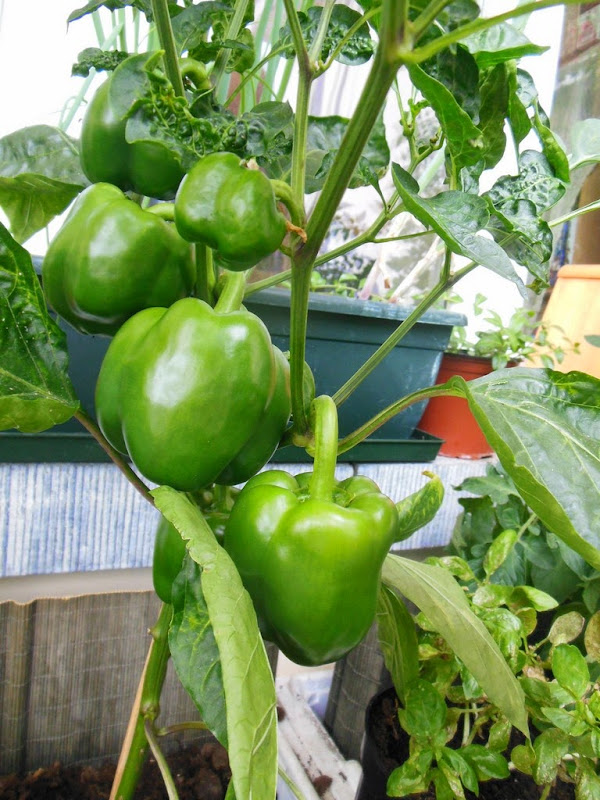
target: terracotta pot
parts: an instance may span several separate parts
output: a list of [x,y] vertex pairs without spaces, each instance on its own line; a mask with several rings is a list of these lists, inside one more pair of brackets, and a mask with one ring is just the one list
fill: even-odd
[[[428,402],[426,409],[418,425],[419,429],[444,440],[439,452],[444,456],[473,459],[491,456],[493,451],[468,407],[467,401],[462,398],[446,396],[431,398]],[[467,380],[473,380],[492,371],[491,359],[451,354],[444,354],[436,382],[436,384],[442,384],[457,374]]]

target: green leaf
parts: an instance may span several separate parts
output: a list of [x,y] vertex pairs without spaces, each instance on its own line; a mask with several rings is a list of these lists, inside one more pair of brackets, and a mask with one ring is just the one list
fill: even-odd
[[552,671],[558,683],[576,699],[581,699],[588,690],[590,682],[590,672],[584,657],[579,649],[575,645],[565,644],[559,644],[552,652]]
[[[341,146],[348,123],[348,119],[338,116],[308,117],[306,192],[310,193],[320,190],[330,170],[334,159]],[[360,168],[371,170],[380,177],[386,169],[390,159],[390,153],[382,120],[380,119],[374,127],[349,184],[349,188],[356,188],[371,183]]]
[[589,657],[596,661],[600,661],[600,611],[596,611],[589,620],[584,635],[584,640],[586,651]]
[[421,222],[435,231],[452,251],[488,268],[514,282],[522,293],[525,291],[522,282],[507,255],[497,243],[477,234],[477,231],[484,229],[490,220],[486,201],[479,196],[453,190],[446,191],[430,198],[424,198],[418,195],[419,186],[412,176],[395,163],[391,166],[395,186],[407,210]]
[[528,731],[523,692],[498,647],[481,621],[472,612],[462,590],[455,581],[445,570],[388,554],[384,563],[383,578],[385,583],[397,589],[423,611],[427,617],[443,635],[448,644],[469,670],[490,699],[516,727],[524,732]]
[[402,600],[386,586],[382,585],[379,591],[376,621],[377,621],[379,642],[387,669],[390,673],[395,690],[400,700],[404,703],[406,687],[418,677],[419,666],[418,659],[418,644],[414,621]]
[[534,108],[534,127],[542,144],[543,152],[558,179],[567,183],[570,181],[570,171],[568,159],[566,153],[549,126],[541,116],[537,103]]
[[0,372],[0,430],[14,428],[27,433],[39,432],[70,419],[80,406],[67,373],[66,336],[49,314],[44,299],[38,277],[34,270],[29,253],[14,240],[0,222],[0,349],[2,353]]
[[188,50],[191,55],[198,47],[205,45],[209,31],[220,21],[226,19],[231,10],[229,4],[218,2],[201,2],[191,4],[184,8],[172,19],[171,24],[177,50],[181,53]]
[[485,573],[488,577],[494,573],[505,561],[515,546],[519,539],[517,531],[509,529],[502,532],[495,538],[485,555],[483,562],[483,568]]
[[600,335],[586,335],[584,338],[586,342],[596,347],[600,347]]
[[163,485],[152,491],[156,506],[177,529],[186,541],[191,558],[202,567],[202,591],[219,653],[226,700],[227,732],[229,755],[236,795],[242,797],[275,798],[277,776],[277,733],[276,700],[273,678],[250,598],[243,586],[237,570],[227,553],[217,542],[198,509],[183,494]]
[[177,674],[182,684],[200,711],[202,719],[223,746],[227,748],[227,727],[225,698],[220,657],[202,588],[202,569],[188,555],[185,559],[183,568],[173,585],[172,593],[174,613],[169,635],[169,647]]
[[570,139],[572,152],[569,157],[569,164],[571,170],[577,169],[585,165],[597,163],[600,159],[600,119],[594,118],[584,120],[575,122],[571,129]]
[[460,752],[464,758],[471,766],[475,772],[478,780],[483,781],[493,779],[502,779],[507,778],[510,774],[506,758],[500,753],[478,744],[471,744],[461,748]]
[[522,199],[531,201],[534,205],[538,214],[545,212],[554,206],[565,193],[565,183],[555,176],[552,168],[545,155],[534,150],[527,150],[520,154],[518,160],[519,172],[518,176],[501,176],[487,194],[496,209],[502,209],[504,203]]
[[464,755],[463,749],[456,751],[444,746],[441,751],[441,758],[443,762],[446,762],[453,772],[459,777],[464,787],[475,793],[478,793],[478,780],[476,771],[469,761]]
[[522,199],[506,200],[498,207],[493,207],[493,214],[486,228],[510,258],[528,269],[540,283],[547,284],[549,272],[549,263],[553,247],[553,233],[547,222],[539,217],[535,206],[530,200]]
[[[356,11],[343,4],[339,3],[334,5],[322,47],[320,59],[325,62],[346,36],[351,28],[360,21],[362,15]],[[365,22],[356,29],[352,35],[342,46],[335,60],[347,66],[359,65],[367,62],[375,52],[375,44],[370,35],[368,24]],[[301,12],[298,15],[302,32],[307,48],[310,49],[320,24],[322,10],[321,6],[312,6],[307,13]],[[282,54],[284,58],[291,58],[295,56],[290,27],[287,23],[279,32],[279,39],[273,49],[284,48]]]
[[566,374],[546,370],[516,367],[497,371],[467,384],[460,378],[451,379],[453,391],[467,398],[471,410],[506,471],[512,478],[525,502],[552,531],[596,569],[600,568],[600,413],[600,380],[576,371]]
[[88,47],[79,53],[77,61],[72,67],[71,73],[73,76],[88,77],[92,69],[98,71],[112,71],[130,55],[127,51],[111,50],[104,50],[94,47]]
[[560,707],[568,704],[572,702],[571,696],[561,687],[556,683],[551,683],[535,678],[521,677],[520,683],[527,697],[540,706],[547,706]]
[[538,611],[547,611],[556,608],[558,605],[557,601],[549,594],[532,586],[525,585],[515,587],[511,596],[511,607],[523,608],[524,607],[530,607]]
[[13,236],[21,243],[42,229],[56,216],[64,211],[74,198],[88,183],[80,168],[78,143],[58,129],[45,125],[38,125],[19,130],[0,139],[0,204],[9,219]]
[[462,45],[455,48],[450,48],[443,50],[432,59],[421,64],[421,68],[431,77],[446,87],[460,107],[474,120],[478,118],[480,110],[479,81],[479,70],[473,57]]
[[481,611],[481,618],[484,623],[498,645],[505,658],[513,664],[519,653],[523,636],[523,631],[521,621],[517,616],[507,609],[503,608],[492,608]]
[[528,39],[516,28],[508,22],[503,22],[469,36],[462,40],[462,44],[474,55],[480,68],[492,67],[496,64],[519,59],[524,56],[540,54],[548,50],[548,46],[539,46],[534,44]]
[[442,481],[431,472],[423,473],[430,479],[427,484],[396,504],[399,516],[400,532],[396,541],[403,541],[434,518],[442,504],[444,496],[444,487]]
[[479,607],[486,608],[494,608],[507,603],[512,595],[513,588],[506,585],[492,584],[485,584],[478,587],[474,593],[472,599],[473,604]]
[[468,563],[464,559],[457,556],[444,556],[440,557],[429,557],[426,561],[427,564],[438,565],[446,569],[459,580],[467,582],[475,581],[476,577]]
[[67,22],[70,23],[87,15],[103,7],[112,11],[129,7],[136,8],[144,13],[149,22],[152,18],[152,11],[151,0],[91,0],[86,5],[72,12],[69,16]]
[[387,783],[387,791],[390,796],[395,797],[402,797],[422,791],[426,790],[430,782],[426,772],[425,774],[411,761],[407,761],[390,773]]
[[538,735],[533,744],[535,756],[535,763],[533,769],[533,775],[534,779],[538,785],[542,785],[550,783],[555,779],[558,767],[562,759],[569,751],[569,742],[568,737],[564,732],[555,728],[551,728]]
[[463,110],[448,88],[438,81],[431,77],[420,67],[413,64],[408,67],[411,81],[415,87],[423,96],[433,109],[446,139],[447,150],[453,161],[457,171],[463,168],[475,164],[482,159],[482,150],[483,144],[480,131],[471,119],[467,112]]
[[435,687],[428,681],[418,678],[406,687],[404,709],[398,712],[401,726],[408,734],[422,740],[432,740],[439,736],[445,728],[447,709],[444,699]]
[[509,90],[509,75],[505,64],[499,64],[486,72],[481,87],[481,106],[479,124],[483,139],[483,156],[486,168],[492,168],[500,161],[504,154],[506,147],[506,138],[504,122],[508,114]]
[[505,66],[507,70],[509,81],[508,119],[517,147],[528,134],[531,130],[532,124],[527,111],[529,104],[528,97],[523,90],[523,85],[531,86],[536,97],[538,95],[530,75],[522,70],[517,69],[515,62],[508,62]]
[[595,773],[593,765],[582,764],[580,768],[580,773],[576,789],[576,796],[577,800],[600,800],[600,777]]
[[[443,751],[443,756],[439,758],[437,764],[440,772],[445,779],[451,792],[454,800],[464,800],[465,796],[461,778],[457,772],[455,764],[451,764],[448,759],[444,758],[446,751]],[[439,796],[437,784],[436,785],[436,796]],[[452,759],[455,762],[459,759]]]
[[492,724],[489,730],[488,739],[488,744],[487,749],[502,753],[508,749],[512,727],[509,721],[502,717],[501,717]]
[[542,708],[541,710],[545,718],[551,722],[554,726],[571,736],[579,736],[584,734],[589,729],[585,721],[578,719],[570,712],[561,708],[551,708]]
[[518,745],[511,750],[511,760],[519,771],[525,774],[532,775],[535,762],[535,754],[532,747],[529,743],[526,745]]
[[585,624],[585,618],[575,610],[561,615],[553,622],[547,637],[550,642],[555,645],[571,642],[579,636]]

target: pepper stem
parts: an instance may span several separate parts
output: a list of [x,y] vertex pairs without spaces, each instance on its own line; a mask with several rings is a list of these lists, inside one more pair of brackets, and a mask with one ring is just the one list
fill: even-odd
[[242,303],[244,295],[246,283],[246,272],[235,272],[225,271],[224,276],[224,284],[215,307],[215,311],[219,313],[225,313],[238,310]]
[[314,399],[311,408],[311,426],[314,432],[315,449],[313,473],[310,482],[310,496],[315,499],[326,501],[331,501],[335,482],[335,472],[338,442],[338,426],[337,409],[332,398],[326,395],[322,395]]
[[269,179],[276,199],[283,204],[290,214],[291,223],[301,229],[302,229],[306,221],[304,209],[300,203],[296,199],[290,185],[283,181],[278,179]]

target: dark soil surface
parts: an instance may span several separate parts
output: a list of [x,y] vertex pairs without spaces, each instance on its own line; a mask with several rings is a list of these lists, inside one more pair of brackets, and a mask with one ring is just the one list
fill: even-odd
[[[107,763],[97,768],[87,766],[65,767],[58,763],[46,768],[42,768],[25,775],[13,775],[0,776],[0,800],[108,800],[116,767],[114,763]],[[175,781],[180,800],[223,800],[231,774],[226,751],[218,743],[206,743],[202,745],[187,745],[185,749],[166,756]],[[142,778],[135,795],[135,800],[167,800],[167,794],[154,759],[149,759],[145,766]]]
[[[372,750],[368,756],[366,750],[364,761],[365,775],[358,800],[386,800],[385,783],[390,772],[408,758],[408,740],[398,723],[396,697],[392,694],[384,694],[378,706],[376,716],[371,718],[370,732],[377,749],[377,765],[381,770],[377,778],[371,781],[371,771],[375,766]],[[514,771],[508,779],[480,782],[479,800],[539,800],[542,790],[528,775]],[[552,800],[574,800],[575,796],[574,785],[558,782],[552,788],[548,797]],[[435,791],[410,796],[415,800],[435,800]],[[467,790],[464,795],[469,800],[476,800],[476,795]]]

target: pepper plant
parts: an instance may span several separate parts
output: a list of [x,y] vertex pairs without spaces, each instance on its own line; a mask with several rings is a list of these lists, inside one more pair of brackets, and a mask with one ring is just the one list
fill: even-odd
[[[261,633],[300,662],[315,664],[338,658],[355,646],[371,623],[382,583],[421,606],[490,698],[513,725],[527,733],[524,695],[500,649],[445,570],[386,554],[391,543],[407,537],[434,516],[444,491],[434,475],[419,492],[394,504],[361,475],[340,484],[333,479],[336,459],[410,404],[443,393],[465,397],[508,473],[538,519],[596,569],[599,565],[600,383],[588,375],[516,368],[468,384],[458,378],[400,399],[340,440],[336,409],[438,299],[475,268],[493,270],[525,290],[514,265],[527,267],[533,289],[545,286],[553,235],[543,216],[565,192],[570,162],[551,131],[530,76],[518,66],[518,58],[541,51],[509,22],[555,1],[535,0],[488,19],[475,1],[362,0],[357,4],[274,2],[186,3],[93,1],[70,15],[70,23],[102,7],[131,6],[154,24],[161,49],[143,53],[84,53],[85,66],[111,71],[87,109],[80,141],[48,126],[33,126],[0,139],[0,203],[12,229],[0,228],[1,322],[0,427],[35,433],[74,417],[92,434],[145,499],[161,512],[153,573],[162,605],[123,747],[112,798],[131,798],[149,748],[161,767],[170,798],[177,794],[160,749],[156,721],[167,662],[170,657],[207,726],[228,749],[232,772],[227,798],[274,798],[277,775],[276,698]],[[305,355],[308,297],[314,268],[384,234],[385,223],[401,212],[410,213],[446,250],[437,282],[377,352],[331,397],[317,396]],[[114,336],[101,369],[96,392],[96,420],[83,410],[68,379],[65,339],[50,310],[81,331]],[[371,62],[352,118],[310,116],[311,91],[337,61],[348,69]],[[289,357],[274,349],[266,327],[243,307],[243,298],[263,286],[291,280]],[[328,252],[323,245],[344,192],[368,185],[381,197],[381,212],[365,232]],[[296,479],[278,471],[258,474],[278,446],[302,445],[314,459],[313,471]],[[76,201],[49,248],[40,282],[23,242]],[[410,152],[405,164],[391,163],[382,111],[390,101]],[[447,190],[433,197],[421,193],[417,177],[437,151],[443,152]],[[482,195],[478,179],[499,162],[511,140],[519,166]],[[248,282],[250,269],[277,249],[289,260],[289,269],[262,281]],[[437,118],[437,133],[422,138],[419,116],[428,107]],[[254,54],[270,24],[272,45],[266,54]],[[390,169],[395,189],[385,195],[378,181]],[[401,69],[409,75],[413,90],[403,94],[398,78]],[[284,98],[293,74],[297,85],[292,104]],[[538,149],[521,146],[530,131],[537,135]]]

